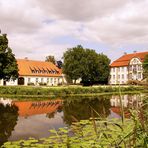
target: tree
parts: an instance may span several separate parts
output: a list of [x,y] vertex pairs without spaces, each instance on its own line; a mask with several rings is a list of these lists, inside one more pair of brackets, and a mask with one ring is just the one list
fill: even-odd
[[7,81],[11,79],[15,80],[18,76],[18,67],[17,62],[15,58],[15,56],[12,51],[11,48],[8,47],[8,42],[7,35],[5,34],[1,35],[0,36],[0,79],[5,79],[3,80]]
[[144,70],[143,75],[144,73],[144,78],[148,79],[148,54],[147,54],[144,59],[143,64],[143,68]]
[[83,69],[81,80],[82,78],[82,83],[85,85],[89,85],[93,84],[98,81],[99,75],[99,60],[98,55],[95,51],[90,49],[86,49],[85,52],[84,56],[82,58],[82,63],[83,67],[82,71]]
[[106,83],[108,82],[109,72],[109,65],[110,61],[108,57],[106,55],[102,54],[98,54],[94,51],[96,50],[89,49],[85,49],[80,45],[76,46],[78,47],[71,48],[69,49],[65,52],[63,57],[64,61],[63,68],[63,72],[67,75],[73,80],[81,79],[84,86],[85,85],[89,85],[97,83]]
[[77,79],[81,78],[83,70],[82,71],[83,67],[83,64],[82,66],[81,62],[83,55],[84,57],[85,51],[81,45],[76,46],[78,47],[71,48],[67,50],[64,54],[63,59],[64,59],[63,68],[63,73],[65,74],[71,79],[76,81]]
[[102,54],[97,55],[100,57],[98,57],[99,65],[99,75],[98,82],[102,84],[107,84],[108,82],[109,77],[110,73],[110,68],[109,63],[110,65],[110,60],[107,56],[102,53]]
[[47,56],[45,61],[48,62],[52,62],[50,63],[56,64],[56,62],[54,56],[48,55],[50,56]]

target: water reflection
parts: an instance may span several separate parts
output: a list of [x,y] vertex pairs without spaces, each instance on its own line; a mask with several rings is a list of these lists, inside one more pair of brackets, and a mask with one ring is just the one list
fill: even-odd
[[[130,116],[129,109],[135,109],[139,107],[140,105],[141,107],[142,101],[142,97],[140,95],[134,94],[136,95],[125,95],[121,96],[122,103],[124,108],[124,114],[126,118],[129,118]],[[111,109],[110,107],[111,113],[111,115],[110,113],[109,118],[121,118],[120,100],[120,96],[118,95],[114,95],[116,96],[111,96],[110,100],[111,104]]]
[[[50,136],[48,130],[53,128],[57,129],[63,127],[67,125],[71,125],[73,121],[78,121],[88,119],[93,116],[92,115],[92,110],[96,110],[93,114],[96,117],[100,116],[110,118],[120,118],[120,99],[118,95],[112,96],[103,96],[86,98],[78,97],[74,97],[64,98],[64,101],[59,99],[55,100],[41,101],[11,101],[10,99],[6,100],[0,99],[0,146],[4,142],[8,140],[12,140],[27,139],[30,137],[39,138],[46,137]],[[122,95],[122,102],[124,106],[125,113],[125,117],[130,117],[128,110],[130,108],[134,108],[138,107],[142,103],[140,95]]]
[[48,117],[50,117],[50,115],[54,117],[54,114],[62,104],[62,100],[51,100],[49,101],[13,101],[12,104],[13,104],[19,108],[19,116],[23,117],[27,117],[26,118],[30,116],[42,114],[47,114]]
[[13,131],[15,126],[16,126],[18,118],[18,108],[14,105],[10,105],[9,103],[5,103],[8,101],[1,102],[3,101],[0,101],[0,146],[5,142],[6,142],[11,135],[12,131]]
[[107,97],[101,96],[103,97],[95,97],[88,99],[89,98],[81,99],[83,98],[77,99],[73,98],[71,100],[70,98],[65,101],[64,100],[63,111],[64,116],[63,119],[66,124],[71,125],[73,121],[81,121],[79,120],[89,119],[91,116],[92,118],[92,110],[96,111],[93,114],[96,117],[98,117],[98,113],[100,117],[107,117],[110,113],[110,108],[111,106],[109,98]]

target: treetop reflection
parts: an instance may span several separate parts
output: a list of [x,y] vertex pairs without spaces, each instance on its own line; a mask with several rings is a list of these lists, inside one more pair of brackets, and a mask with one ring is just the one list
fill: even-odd
[[6,142],[11,135],[11,134],[14,129],[15,125],[17,124],[18,116],[18,109],[15,105],[11,105],[11,106],[7,104],[8,105],[1,104],[0,102],[0,146],[5,142]]

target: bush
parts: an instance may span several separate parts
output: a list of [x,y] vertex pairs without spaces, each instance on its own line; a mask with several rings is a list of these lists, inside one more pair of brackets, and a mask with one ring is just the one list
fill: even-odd
[[132,85],[141,85],[141,81],[135,80],[129,80],[127,83],[127,84]]
[[32,82],[28,82],[27,85],[29,86],[33,86],[36,85]]
[[46,86],[48,84],[46,83],[40,82],[39,85],[42,86]]

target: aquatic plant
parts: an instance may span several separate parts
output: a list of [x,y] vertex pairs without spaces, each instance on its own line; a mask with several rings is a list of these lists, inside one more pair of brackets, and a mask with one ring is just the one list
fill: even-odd
[[130,110],[130,114],[131,118],[127,119],[123,118],[124,122],[120,119],[109,119],[103,118],[98,114],[98,117],[97,117],[93,115],[98,113],[91,107],[90,105],[92,117],[88,120],[82,120],[78,122],[76,118],[72,117],[75,118],[75,122],[69,127],[61,128],[58,130],[53,129],[49,131],[51,133],[50,137],[38,139],[30,138],[27,140],[23,140],[11,142],[7,142],[2,146],[3,148],[20,147],[35,147],[60,148],[58,147],[66,148],[70,147],[71,148],[95,148],[114,147],[119,148],[123,147],[127,148],[134,147],[147,148],[148,146],[148,118],[147,114],[148,108],[148,97],[146,97],[143,101],[143,103],[136,108]]

